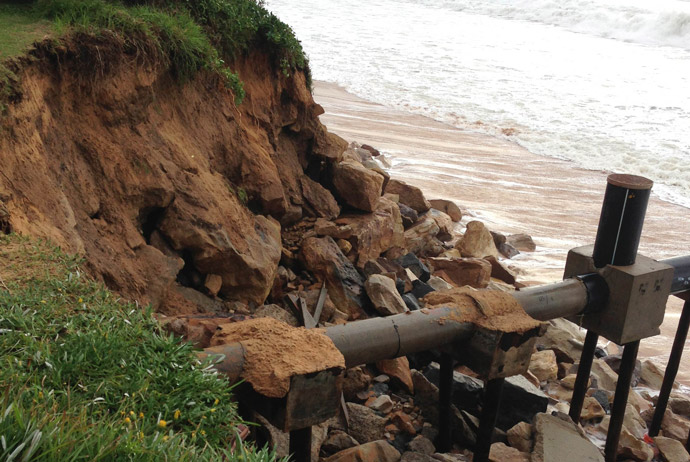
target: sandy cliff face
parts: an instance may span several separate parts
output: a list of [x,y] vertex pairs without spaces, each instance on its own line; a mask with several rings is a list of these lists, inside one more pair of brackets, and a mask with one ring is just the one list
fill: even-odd
[[83,254],[88,270],[122,295],[167,311],[193,309],[172,288],[176,280],[189,287],[202,287],[210,274],[223,281],[220,292],[226,299],[261,304],[269,292],[281,257],[280,223],[292,223],[304,215],[334,217],[340,212],[334,197],[318,183],[326,158],[337,158],[346,146],[340,138],[327,133],[316,117],[323,111],[315,104],[301,74],[287,77],[272,65],[268,55],[258,50],[235,62],[248,94],[242,105],[236,108],[232,97],[213,76],[203,75],[181,86],[153,65],[138,64],[136,56],[122,56],[109,65],[90,72],[82,67],[94,61],[83,56],[116,56],[107,41],[94,46],[73,42],[62,49],[34,50],[32,59],[21,62],[22,99],[10,107],[8,115],[0,121],[0,208],[6,228],[31,236],[49,238],[67,251]]

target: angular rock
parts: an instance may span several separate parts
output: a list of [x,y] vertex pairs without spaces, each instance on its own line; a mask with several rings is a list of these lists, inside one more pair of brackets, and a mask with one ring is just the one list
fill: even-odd
[[590,397],[585,397],[583,405],[581,415],[581,419],[584,421],[588,421],[592,420],[601,419],[606,416],[606,412],[596,398]]
[[615,391],[618,376],[610,367],[607,363],[600,359],[594,359],[591,370],[592,374],[596,377],[598,387],[608,391]]
[[508,284],[514,284],[516,281],[515,273],[514,275],[509,269],[505,267],[498,261],[496,257],[490,256],[484,257],[491,265],[491,277],[496,278]]
[[362,144],[361,147],[361,149],[367,150],[372,156],[376,157],[381,155],[380,151],[373,147],[367,144]]
[[584,333],[578,326],[571,322],[561,318],[557,318],[549,321],[545,332],[537,341],[537,346],[554,350],[559,362],[566,362],[573,363],[579,360],[582,352],[582,348],[584,340]]
[[416,223],[419,219],[419,215],[415,210],[408,206],[402,203],[398,203],[399,210],[401,215],[404,228],[407,229]]
[[514,234],[506,237],[506,243],[512,246],[516,249],[520,251],[533,252],[536,250],[536,246],[530,235],[524,234]]
[[449,215],[453,222],[460,222],[462,218],[462,214],[458,206],[453,202],[448,200],[440,199],[433,199],[429,201],[432,207]]
[[[667,409],[662,420],[662,428],[663,436],[669,437],[685,443],[690,432],[690,422],[676,415],[669,409]],[[626,410],[626,417],[627,415],[627,408]]]
[[502,255],[506,258],[511,259],[516,256],[520,254],[520,252],[515,248],[511,245],[506,243],[503,243],[499,245],[498,244],[497,249],[501,255]]
[[490,462],[530,462],[529,454],[524,453],[515,448],[507,446],[504,443],[499,442],[491,444],[489,459]]
[[336,218],[340,213],[340,208],[337,202],[331,193],[325,187],[304,175],[300,180],[303,197],[311,208],[315,216],[330,219]]
[[[216,274],[221,276],[223,282],[220,292],[226,299],[262,304],[272,288],[281,254],[281,239],[279,223],[273,219],[254,215],[233,203],[237,200],[219,196],[206,204],[203,208],[184,201],[175,201],[167,208],[158,229],[175,250],[184,250],[193,257],[193,266],[203,274]],[[218,210],[234,212],[230,214],[219,214]]]
[[489,284],[491,273],[491,264],[484,259],[468,258],[463,258],[459,259],[455,258],[433,257],[428,259],[428,263],[432,266],[435,274],[441,277],[454,286],[461,287],[467,285],[476,288],[486,288]]
[[340,430],[333,430],[331,433],[321,446],[321,452],[328,456],[336,453],[359,445],[357,441],[345,432]]
[[[623,422],[623,428],[627,429],[631,434],[637,438],[642,439],[647,431],[646,423],[637,411],[632,405],[627,404]],[[598,426],[607,433],[610,422],[610,416],[606,415],[602,420]],[[687,436],[687,431],[683,434]],[[663,429],[663,422],[662,424],[662,431]],[[666,434],[663,436],[670,436]]]
[[426,295],[435,290],[429,284],[425,283],[420,280],[414,280],[413,285],[412,294],[419,299],[422,299]]
[[413,452],[429,455],[433,454],[436,450],[434,444],[429,439],[422,435],[419,435],[414,438],[408,444],[408,449]]
[[663,381],[664,373],[652,360],[648,359],[642,361],[641,366],[640,376],[642,381],[651,387],[652,389],[659,390]]
[[427,282],[433,289],[437,291],[448,290],[452,289],[454,286],[450,284],[443,279],[435,276],[431,276]]
[[434,458],[429,455],[411,451],[403,453],[401,460],[401,462],[437,462]]
[[399,462],[401,457],[400,453],[391,445],[386,441],[382,439],[376,441],[372,441],[362,445],[343,450],[326,459],[325,462]]
[[384,316],[399,314],[408,310],[396,288],[395,281],[387,276],[377,274],[371,275],[365,284],[366,292],[378,312]]
[[421,189],[392,178],[388,184],[385,192],[399,195],[400,202],[410,207],[420,213],[425,212],[431,208],[431,204],[426,199]]
[[543,351],[538,351],[532,354],[529,366],[529,371],[535,375],[540,381],[555,380],[557,379],[558,367],[555,353],[551,350],[541,350]]
[[428,281],[431,275],[429,268],[413,253],[411,252],[396,260],[396,262],[404,268],[410,269],[414,274],[418,278],[424,282]]
[[437,236],[438,239],[444,242],[449,241],[453,239],[454,231],[454,225],[449,215],[441,211],[431,208],[429,213],[439,227],[440,230]]
[[424,253],[429,247],[433,240],[440,230],[434,219],[430,217],[425,217],[417,222],[417,223],[405,230],[404,234],[405,246],[409,251],[418,254]]
[[558,417],[546,414],[538,414],[534,420],[535,442],[531,462],[540,462],[566,461],[571,462],[604,462],[604,457],[598,449],[578,431],[577,427],[571,422],[563,420]]
[[375,212],[368,214],[357,214],[351,213],[343,214],[333,222],[328,222],[317,220],[316,233],[321,236],[330,236],[336,239],[347,240],[352,247],[354,254],[354,263],[362,269],[369,260],[375,260],[382,254],[393,247],[404,245],[404,233],[401,219],[397,204],[384,198],[378,198]]
[[654,441],[660,453],[665,461],[670,462],[686,462],[690,460],[690,455],[681,442],[667,437],[657,436]]
[[289,325],[297,328],[300,324],[297,318],[290,312],[283,308],[278,305],[272,304],[267,305],[263,305],[257,309],[253,316],[258,317],[270,317],[276,319]]
[[530,422],[536,414],[543,412],[547,409],[549,398],[538,388],[533,385],[524,377],[519,375],[507,378],[504,384],[502,403],[502,409],[497,422],[497,426],[503,430],[507,430],[522,421]]
[[496,257],[498,253],[492,237],[489,231],[483,223],[479,221],[472,221],[467,224],[465,233],[455,246],[461,253],[463,257],[468,257],[483,258],[487,256],[492,256]]
[[347,400],[354,400],[359,392],[367,389],[373,380],[370,375],[366,373],[362,366],[347,369],[345,372],[342,383],[343,394]]
[[208,294],[212,296],[216,296],[219,292],[222,286],[222,277],[218,275],[214,274],[207,274],[205,278],[204,285],[205,289],[207,290]]
[[690,417],[690,401],[687,397],[681,396],[674,396],[672,395],[669,400],[669,406],[674,413],[680,415],[687,417]]
[[344,161],[334,166],[333,171],[333,185],[337,194],[345,204],[364,211],[373,212],[382,193],[383,177],[374,171],[370,170],[358,163],[350,161]]
[[394,407],[394,403],[388,395],[380,395],[380,396],[373,398],[365,404],[370,408],[378,412],[385,414],[389,413]]
[[366,443],[382,439],[384,438],[384,427],[388,419],[378,416],[376,412],[368,407],[353,403],[346,403],[349,420],[349,434],[354,438],[361,443]]
[[377,369],[382,373],[390,377],[392,381],[403,388],[406,392],[411,394],[414,393],[414,387],[409,364],[407,357],[403,356],[393,359],[377,361],[376,365]]
[[531,453],[533,444],[532,437],[532,426],[526,422],[521,422],[507,430],[506,435],[510,445],[522,452]]
[[401,296],[403,300],[410,311],[415,311],[421,309],[416,297],[412,294],[405,294]]
[[317,238],[311,237],[304,239],[302,244],[301,257],[306,269],[312,272],[319,278],[325,281],[330,298],[341,311],[346,311],[351,319],[356,319],[363,315],[362,302],[364,281],[352,263],[344,256],[334,240],[330,237]]
[[652,449],[641,439],[634,436],[624,428],[623,428],[620,435],[618,453],[618,457],[626,458],[642,462],[653,460],[654,453]]

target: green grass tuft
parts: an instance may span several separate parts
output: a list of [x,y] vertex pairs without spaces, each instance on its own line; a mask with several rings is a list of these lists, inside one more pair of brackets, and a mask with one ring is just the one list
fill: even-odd
[[0,236],[0,435],[0,460],[65,461],[129,460],[144,461],[203,461],[220,460],[271,461],[276,457],[267,450],[255,451],[242,448],[233,455],[228,449],[236,437],[235,425],[240,422],[227,380],[217,374],[208,362],[200,362],[189,345],[164,333],[150,311],[116,298],[100,284],[90,281],[79,269],[80,261],[43,242],[37,243],[15,235]]

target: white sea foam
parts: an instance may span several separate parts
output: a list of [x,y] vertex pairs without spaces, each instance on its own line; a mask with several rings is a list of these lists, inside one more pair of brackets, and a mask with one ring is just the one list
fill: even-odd
[[449,0],[300,0],[267,0],[267,7],[292,25],[310,57],[314,78],[338,83],[359,96],[400,109],[426,115],[458,127],[487,132],[517,142],[536,154],[564,158],[584,168],[640,174],[655,180],[655,195],[690,208],[690,73],[690,2],[671,0],[651,3],[640,0],[534,0],[471,1]]

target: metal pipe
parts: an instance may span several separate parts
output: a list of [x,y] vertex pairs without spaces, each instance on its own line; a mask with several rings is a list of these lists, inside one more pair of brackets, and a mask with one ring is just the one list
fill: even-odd
[[606,189],[593,251],[594,267],[601,268],[608,264],[620,266],[626,266],[631,265],[635,262],[647,206],[653,182],[643,177],[631,175],[613,174],[608,176]]
[[504,382],[505,378],[498,378],[487,381],[484,388],[484,396],[482,413],[480,419],[480,423],[477,435],[477,441],[474,453],[473,462],[488,462],[490,453],[490,449],[492,442],[493,434],[496,423],[501,401]]
[[384,359],[390,359],[417,352],[425,351],[447,345],[469,337],[474,330],[474,324],[456,321],[457,311],[447,306],[431,310],[413,311],[387,317],[369,319],[326,328],[324,332],[332,341],[344,356],[347,368]]
[[673,295],[681,293],[681,292],[690,291],[690,255],[672,258],[660,261],[660,262],[674,267],[674,276],[671,289],[671,294]]
[[585,395],[589,384],[591,369],[598,339],[598,335],[591,330],[587,332],[574,386],[569,413],[570,418],[577,424],[580,420],[581,413]]
[[[472,324],[460,322],[453,319],[455,312],[452,308],[444,307],[431,310],[414,311],[383,318],[376,318],[329,327],[324,330],[345,357],[347,367],[373,362],[437,348],[469,337],[475,328]],[[603,288],[599,283],[589,286],[581,280],[575,278],[556,283],[523,289],[512,294],[527,314],[540,321],[580,314],[592,305],[592,301]],[[215,367],[228,376],[232,382],[239,380],[244,360],[244,352],[240,344],[232,344],[205,349],[206,354],[222,354],[226,358]],[[661,261],[675,268],[673,293],[680,293],[690,285],[690,255]]]
[[625,344],[621,361],[618,378],[608,431],[605,448],[605,462],[615,462],[617,457],[618,445],[623,424],[632,377],[634,371],[640,340]]
[[681,314],[669,359],[660,391],[651,425],[648,432],[649,436],[653,437],[658,435],[661,426],[675,378],[677,374],[685,343],[690,325],[690,301],[686,301]]

